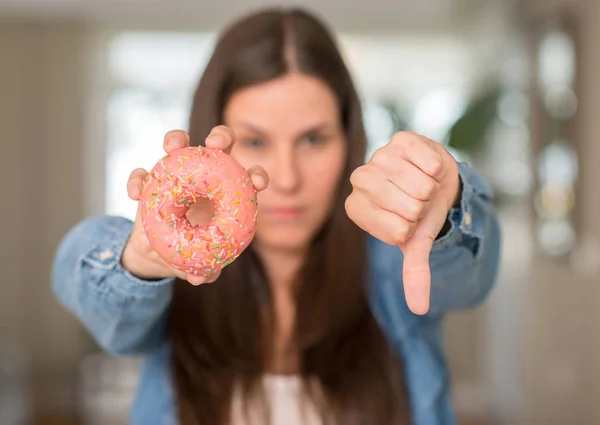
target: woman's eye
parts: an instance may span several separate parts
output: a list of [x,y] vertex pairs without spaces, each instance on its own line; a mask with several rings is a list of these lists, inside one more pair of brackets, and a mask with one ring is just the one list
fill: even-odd
[[303,140],[306,143],[310,145],[316,145],[322,143],[324,139],[319,135],[317,134],[310,134],[306,136],[305,136]]
[[265,143],[262,139],[254,138],[249,138],[244,141],[244,145],[245,145],[252,148],[260,148],[264,146],[266,144]]

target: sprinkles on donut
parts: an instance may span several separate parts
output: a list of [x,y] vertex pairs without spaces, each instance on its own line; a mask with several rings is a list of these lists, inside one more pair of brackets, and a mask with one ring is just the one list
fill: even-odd
[[[163,157],[148,174],[143,185],[140,213],[144,229],[153,248],[163,260],[183,272],[199,276],[208,276],[217,272],[235,260],[248,246],[254,237],[257,219],[257,206],[256,191],[246,170],[231,156],[219,150],[200,146],[181,148]],[[204,226],[193,226],[186,215],[192,204],[202,196],[213,202],[214,212],[212,220]]]

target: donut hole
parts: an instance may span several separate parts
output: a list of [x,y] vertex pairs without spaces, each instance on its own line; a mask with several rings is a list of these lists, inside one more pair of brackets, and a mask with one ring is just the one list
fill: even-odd
[[200,227],[206,225],[210,223],[213,217],[214,213],[214,207],[213,202],[209,199],[204,197],[200,197],[190,207],[186,214],[186,217],[192,226]]

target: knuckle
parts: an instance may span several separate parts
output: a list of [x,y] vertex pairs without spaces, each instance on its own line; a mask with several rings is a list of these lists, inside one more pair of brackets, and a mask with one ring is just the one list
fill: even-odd
[[440,155],[435,155],[432,159],[429,165],[430,169],[430,172],[434,175],[438,175],[442,172],[443,168],[443,161]]
[[409,206],[409,212],[410,218],[409,216],[410,221],[415,222],[419,220],[420,219],[424,209],[424,203],[420,201],[416,200],[415,201],[410,203]]
[[392,137],[390,142],[394,145],[399,147],[403,145],[404,141],[406,140],[406,136],[405,132],[396,132]]
[[393,243],[397,245],[405,242],[408,238],[409,232],[409,228],[408,224],[403,221],[398,222],[394,222],[392,227],[389,231],[390,238],[392,239]]
[[415,143],[415,139],[419,139],[419,136],[412,132],[408,131],[399,131],[393,135],[391,140],[395,145],[400,146],[409,146]]
[[386,159],[387,154],[385,150],[385,148],[378,148],[373,154],[370,160],[371,163],[380,166],[384,164]]
[[361,184],[363,177],[362,177],[364,173],[364,166],[360,166],[351,173],[350,178],[350,182],[352,186],[357,187]]
[[427,179],[423,181],[419,187],[420,196],[424,199],[428,199],[432,196],[435,191],[437,187],[437,185],[435,181],[431,179]]
[[437,187],[437,182],[430,178],[425,179],[421,179],[419,183],[416,184],[415,192],[417,197],[423,200],[430,200],[433,195]]
[[345,210],[349,217],[351,218],[353,217],[354,207],[356,202],[355,201],[355,194],[351,193],[346,199],[344,203]]

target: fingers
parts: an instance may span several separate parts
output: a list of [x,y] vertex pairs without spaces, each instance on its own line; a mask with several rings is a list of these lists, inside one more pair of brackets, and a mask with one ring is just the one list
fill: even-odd
[[390,146],[394,146],[402,157],[413,164],[426,174],[438,182],[442,181],[444,177],[444,159],[442,156],[443,147],[437,143],[423,136],[408,132],[399,132],[394,135],[390,142]]
[[189,146],[189,137],[188,133],[182,130],[173,130],[166,133],[164,137],[163,146],[164,149],[167,154],[177,149]]
[[[376,203],[370,200],[365,192],[355,191],[346,199],[346,210],[349,217],[361,228],[383,242],[400,247],[404,255],[403,270],[403,279],[407,303],[411,311],[416,314],[426,314],[429,308],[431,274],[429,266],[429,257],[437,232],[433,224],[438,222],[437,217],[424,217],[422,221],[413,221],[405,219],[406,210],[402,205],[394,204],[391,194],[386,201],[384,196]],[[388,182],[390,187],[384,189],[391,193],[400,191],[397,187]],[[394,212],[388,211],[396,208],[402,209],[402,216]]]
[[174,276],[182,280],[188,281],[192,285],[196,286],[200,285],[204,283],[212,283],[219,277],[220,273],[214,274],[210,276],[197,276],[192,274],[186,273],[170,265],[165,261],[153,250],[151,255],[155,262],[161,264],[165,276]]
[[351,176],[351,183],[354,189],[365,196],[375,205],[387,211],[394,213],[407,221],[415,223],[426,214],[429,205],[429,201],[423,201],[411,196],[389,180],[386,177],[385,171],[371,165],[367,165],[356,169]]
[[[210,276],[196,276],[191,274],[187,274],[165,262],[147,243],[144,256],[151,262],[148,263],[153,270],[152,275],[174,276],[187,281],[194,285],[199,285],[205,283],[211,283],[217,280],[221,273],[219,272]],[[234,142],[234,135],[232,131],[225,126],[217,126],[211,132],[206,140],[206,146],[211,148],[220,149],[229,154]],[[189,146],[190,142],[189,134],[182,130],[172,130],[165,134],[163,142],[163,148],[167,154],[175,150]],[[144,180],[148,173],[144,169],[138,168],[131,173],[127,183],[127,188],[128,196],[133,200],[139,201],[143,190]],[[249,171],[250,178],[252,179],[254,185],[257,190],[264,190],[268,184],[268,177],[265,170],[260,167],[252,167]],[[139,204],[138,206],[138,218],[136,221],[139,227],[138,231],[143,232],[139,218]]]
[[398,215],[383,209],[373,203],[365,196],[354,191],[347,199],[345,205],[346,211],[349,217],[362,229],[382,241],[389,244],[398,246],[404,243],[411,237],[415,230],[417,224],[407,221]]
[[373,155],[368,164],[358,168],[353,172],[350,179],[354,190],[346,201],[346,210],[350,218],[361,228],[375,237],[389,244],[399,246],[404,255],[403,266],[403,279],[407,303],[411,311],[416,314],[425,314],[429,307],[431,273],[429,265],[429,258],[434,241],[446,220],[449,208],[456,196],[456,189],[458,177],[454,161],[442,146],[422,136],[407,132],[395,133],[389,144],[381,148]]
[[389,181],[383,181],[380,185],[373,187],[371,192],[367,194],[370,200],[383,209],[396,214],[408,221],[414,223],[418,222],[426,213],[429,205],[429,201],[422,201],[410,196]]
[[143,187],[143,183],[144,179],[148,173],[147,171],[141,168],[136,168],[130,175],[127,184],[127,188],[128,196],[133,200],[137,201],[140,199]]
[[190,283],[195,286],[197,286],[206,283],[213,283],[217,280],[221,273],[220,271],[216,273],[209,276],[197,276],[189,274],[187,275],[185,279]]
[[207,276],[198,276],[190,273],[186,273],[174,267],[169,265],[163,260],[155,252],[156,256],[155,259],[165,265],[167,270],[166,275],[174,276],[180,279],[188,281],[191,285],[197,286],[206,283],[212,283],[217,280],[221,273],[220,271],[214,274]]
[[380,149],[373,155],[370,162],[382,171],[382,174],[391,182],[407,194],[419,200],[426,201],[431,200],[435,193],[440,187],[440,183],[430,176],[425,173],[415,165],[402,157],[400,152],[393,152],[396,150],[392,147],[392,151]]
[[198,276],[191,274],[187,274],[178,269],[171,266],[168,266],[172,275],[183,280],[189,281],[188,282],[193,285],[196,286],[206,283],[211,283],[215,282],[220,275],[220,272],[218,272],[209,276]]
[[229,154],[234,144],[235,138],[233,131],[224,125],[219,125],[221,126],[214,127],[206,139],[205,143],[207,147],[211,148],[220,149]]
[[269,182],[269,178],[267,172],[262,167],[258,166],[253,166],[248,169],[248,172],[253,183],[257,191],[261,191],[267,188]]
[[166,274],[167,275],[175,276],[176,277],[183,280],[188,280],[188,275],[180,270],[176,268],[169,265],[161,259],[161,262],[166,265],[168,270]]

